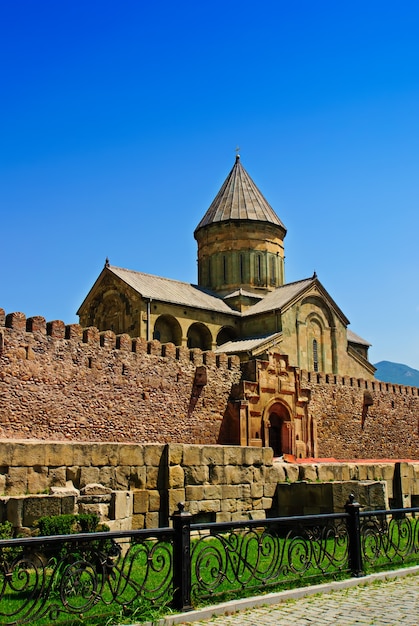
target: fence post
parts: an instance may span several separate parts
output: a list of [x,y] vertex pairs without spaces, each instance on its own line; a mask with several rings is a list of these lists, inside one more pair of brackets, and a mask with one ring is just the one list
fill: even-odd
[[173,547],[173,586],[174,590],[173,601],[174,609],[182,611],[188,611],[192,609],[191,602],[191,566],[190,543],[190,526],[192,519],[192,515],[184,510],[185,505],[182,502],[178,504],[178,510],[171,517],[175,533]]
[[360,523],[360,504],[355,500],[355,496],[351,493],[345,505],[345,511],[350,515],[347,519],[347,526],[349,541],[348,551],[349,561],[349,566],[353,576],[358,577],[364,576],[362,556],[361,546]]

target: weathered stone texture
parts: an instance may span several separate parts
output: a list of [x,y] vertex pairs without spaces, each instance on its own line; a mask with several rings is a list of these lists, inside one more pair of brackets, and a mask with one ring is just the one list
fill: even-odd
[[[193,397],[196,367],[203,362],[202,351],[195,349],[192,355],[189,350],[180,351],[153,340],[141,350],[142,343],[124,335],[115,337],[112,332],[100,333],[93,326],[80,333],[58,321],[45,324],[35,317],[28,326],[24,314],[16,313],[7,316],[7,325],[0,327],[2,349],[0,355],[0,437],[11,438],[88,441],[169,442],[217,443],[225,409],[232,385],[240,379],[240,370],[238,361],[231,361],[230,366],[222,364],[222,376],[215,358],[205,358],[207,382],[197,397]],[[57,458],[53,444],[49,450],[43,450],[47,458],[32,458],[32,464],[78,465],[80,460],[68,458],[71,449],[60,449],[61,458]],[[136,448],[123,451],[128,458],[117,459],[110,447],[107,465],[141,465],[139,458],[129,458]],[[31,454],[30,449],[25,447],[26,454]],[[47,332],[40,332],[41,326]]]

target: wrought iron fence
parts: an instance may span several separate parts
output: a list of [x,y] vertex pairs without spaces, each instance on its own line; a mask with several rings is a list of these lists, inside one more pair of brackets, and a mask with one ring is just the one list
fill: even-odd
[[34,624],[43,618],[45,623],[52,623],[63,616],[88,616],[111,605],[114,609],[130,607],[140,600],[185,611],[205,600],[218,598],[226,594],[253,593],[286,585],[308,583],[320,578],[347,575],[361,576],[371,569],[419,561],[419,508],[361,512],[359,505],[351,495],[343,513],[337,514],[284,517],[223,523],[196,524],[182,506],[172,517],[173,528],[5,540],[0,541],[0,624]]
[[150,531],[112,532],[90,533],[38,538],[6,540],[0,541],[0,624],[32,624],[44,618],[46,624],[52,623],[64,615],[80,617],[87,614],[100,604],[104,607],[112,604],[116,607],[128,607],[142,598],[154,602],[166,602],[171,600],[173,585],[173,529],[166,528]]

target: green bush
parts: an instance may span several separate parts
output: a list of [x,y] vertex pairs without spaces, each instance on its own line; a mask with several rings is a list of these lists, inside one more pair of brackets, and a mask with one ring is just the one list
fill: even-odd
[[[89,533],[109,531],[109,527],[105,524],[99,524],[99,517],[95,514],[66,514],[68,515],[45,516],[38,519],[35,525],[40,536],[68,535],[78,533]],[[97,540],[87,543],[83,548],[80,544],[69,543],[63,544],[59,550],[55,547],[44,547],[43,552],[44,556],[48,559],[57,557],[62,560],[72,554],[76,558],[85,557],[93,552],[99,551],[107,553],[111,548],[113,544],[110,540]]]

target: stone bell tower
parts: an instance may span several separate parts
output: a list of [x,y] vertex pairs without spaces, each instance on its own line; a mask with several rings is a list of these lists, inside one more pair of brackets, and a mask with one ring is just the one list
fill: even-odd
[[194,236],[198,244],[198,284],[215,292],[227,300],[233,308],[244,308],[246,299],[249,305],[269,292],[284,284],[284,248],[283,243],[286,233],[286,228],[241,164],[238,154],[234,165],[214,200],[195,230]]

